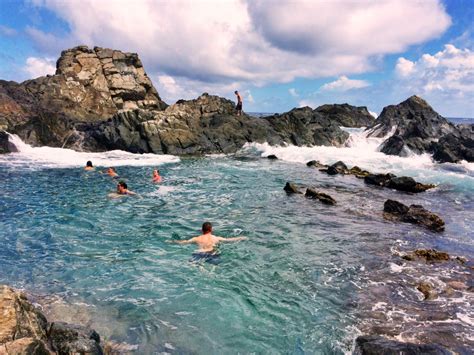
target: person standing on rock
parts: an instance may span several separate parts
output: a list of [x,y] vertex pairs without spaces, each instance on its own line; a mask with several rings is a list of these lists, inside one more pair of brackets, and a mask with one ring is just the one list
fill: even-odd
[[237,103],[236,108],[237,114],[239,117],[242,113],[242,104],[243,102],[242,97],[238,91],[236,91],[234,92],[237,97]]

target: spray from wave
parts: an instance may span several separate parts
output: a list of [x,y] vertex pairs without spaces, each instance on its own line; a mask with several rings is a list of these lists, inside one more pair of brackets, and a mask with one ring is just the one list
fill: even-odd
[[98,153],[84,152],[80,152],[69,149],[49,147],[45,146],[41,147],[33,147],[23,142],[18,136],[9,134],[9,140],[16,148],[18,152],[8,154],[0,155],[0,164],[4,164],[10,167],[34,168],[68,168],[85,166],[85,163],[90,160],[96,166],[153,166],[162,164],[179,162],[179,158],[172,155],[142,154],[135,154],[119,150]]

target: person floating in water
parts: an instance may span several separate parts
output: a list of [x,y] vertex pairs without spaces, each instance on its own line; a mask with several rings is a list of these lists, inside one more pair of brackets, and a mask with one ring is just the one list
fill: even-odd
[[198,261],[202,260],[214,264],[219,264],[219,255],[216,249],[217,245],[221,242],[230,242],[239,241],[247,239],[247,237],[241,237],[225,238],[212,235],[212,224],[209,222],[205,222],[202,226],[202,235],[186,240],[180,241],[176,241],[176,243],[181,244],[188,244],[195,243],[198,245],[199,249],[191,255],[194,257],[190,261]]
[[114,178],[118,178],[119,176],[115,169],[116,168],[110,167],[109,167],[106,172],[110,177]]
[[242,113],[242,106],[243,102],[242,97],[238,91],[236,91],[234,92],[237,97],[237,101],[236,110],[238,116],[240,116]]
[[87,161],[86,163],[86,167],[85,165],[84,170],[88,171],[95,170],[91,161]]
[[152,182],[155,183],[160,183],[162,181],[162,177],[161,177],[158,169],[154,169],[153,171],[153,175]]
[[128,190],[128,186],[127,185],[124,181],[120,181],[117,185],[117,194],[120,195],[136,195],[136,193],[132,191]]

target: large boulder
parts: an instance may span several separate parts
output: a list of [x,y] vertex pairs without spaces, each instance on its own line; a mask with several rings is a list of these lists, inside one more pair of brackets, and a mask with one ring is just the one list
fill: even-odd
[[62,52],[57,62],[57,74],[26,81],[20,84],[13,82],[0,81],[0,128],[17,134],[28,143],[36,145],[66,146],[76,148],[77,138],[73,136],[76,122],[100,122],[108,119],[122,110],[142,109],[158,111],[168,107],[161,99],[145,71],[137,54],[96,47],[92,49],[85,46],[79,46]]
[[317,107],[315,111],[332,122],[336,123],[340,126],[349,127],[367,127],[371,126],[375,122],[375,118],[370,114],[366,107],[358,107],[350,105],[346,103],[344,104],[328,104]]
[[4,131],[0,131],[0,154],[3,154],[17,151],[17,149],[14,144],[12,144],[9,140],[9,135]]
[[372,126],[368,127],[368,137],[386,137],[389,133],[393,133],[381,145],[380,150],[386,154],[406,156],[409,150],[419,154],[427,152],[434,153],[434,159],[440,162],[456,162],[460,160],[474,161],[474,138],[472,130],[456,126],[437,113],[425,100],[417,96],[413,96],[397,105],[391,105],[384,108],[381,114]]
[[61,322],[53,322],[49,329],[49,337],[53,350],[60,354],[79,354],[102,355],[103,351],[100,345],[100,336],[95,331],[83,326],[70,324]]

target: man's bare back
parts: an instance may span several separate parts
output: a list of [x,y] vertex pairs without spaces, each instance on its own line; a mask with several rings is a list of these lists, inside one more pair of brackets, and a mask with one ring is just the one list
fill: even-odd
[[194,243],[198,244],[199,248],[197,252],[202,253],[212,253],[219,242],[227,242],[238,241],[248,239],[245,237],[241,237],[225,238],[212,235],[212,226],[209,222],[203,223],[203,234],[197,237],[192,238],[188,240],[181,241],[177,241],[177,243],[182,244],[189,244]]

